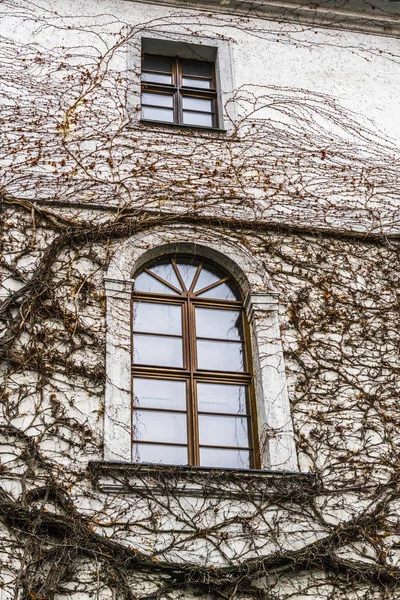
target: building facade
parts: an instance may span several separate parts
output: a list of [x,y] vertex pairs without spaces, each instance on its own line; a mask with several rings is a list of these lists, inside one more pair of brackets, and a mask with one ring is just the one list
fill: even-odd
[[246,600],[393,599],[400,597],[399,536],[399,273],[400,4],[389,0],[326,2],[152,1],[8,0],[0,3],[2,28],[0,105],[2,222],[0,464],[0,598],[32,600],[173,600],[183,598]]

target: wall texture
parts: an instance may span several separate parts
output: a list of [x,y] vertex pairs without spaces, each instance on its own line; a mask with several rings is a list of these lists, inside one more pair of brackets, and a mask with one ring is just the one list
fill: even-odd
[[[0,107],[2,223],[1,304],[0,503],[0,599],[44,600],[213,598],[284,600],[393,599],[400,596],[398,497],[399,363],[399,209],[398,152],[399,42],[390,29],[378,35],[368,4],[353,9],[370,11],[352,31],[337,24],[331,2],[328,16],[296,19],[296,6],[270,16],[231,7],[112,1],[74,2],[8,0],[0,4],[2,14]],[[265,471],[244,472],[111,463],[107,454],[107,425],[114,399],[106,394],[116,379],[106,359],[106,336],[112,334],[110,298],[115,291],[119,265],[139,260],[143,248],[156,254],[161,242],[178,251],[196,240],[225,256],[228,270],[238,254],[251,289],[273,298],[273,317],[248,310],[260,347],[259,366],[267,381],[283,381],[284,400],[277,413],[266,411],[263,444],[271,451],[282,432],[292,440],[292,429],[282,411],[289,407],[296,447],[284,472],[275,459]],[[139,120],[141,38],[149,37],[215,46],[219,53],[225,133],[144,125]],[[117,293],[124,298],[132,291],[125,273]],[[114,410],[113,418],[123,431],[128,415]],[[122,348],[115,343],[114,368]],[[391,20],[398,16],[391,2]]]

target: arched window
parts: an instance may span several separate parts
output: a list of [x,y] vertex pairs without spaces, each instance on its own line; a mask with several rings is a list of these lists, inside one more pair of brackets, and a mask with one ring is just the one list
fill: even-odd
[[132,303],[133,337],[132,341],[133,441],[133,459],[138,462],[145,462],[216,467],[249,468],[259,467],[255,418],[251,387],[252,381],[250,348],[241,292],[231,277],[213,264],[199,258],[178,256],[159,259],[148,264],[136,274]]
[[279,295],[273,288],[264,264],[236,237],[221,231],[199,226],[177,224],[141,231],[125,240],[115,249],[104,281],[107,300],[106,321],[106,374],[104,420],[104,462],[130,465],[142,462],[240,468],[244,467],[298,471],[298,466],[279,324]]

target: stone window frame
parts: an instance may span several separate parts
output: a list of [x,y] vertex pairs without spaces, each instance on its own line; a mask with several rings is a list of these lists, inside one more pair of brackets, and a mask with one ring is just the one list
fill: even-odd
[[261,469],[299,472],[286,380],[283,351],[279,325],[279,295],[272,287],[261,262],[237,240],[205,227],[171,225],[167,227],[160,227],[134,235],[121,244],[114,254],[104,279],[106,296],[106,373],[104,435],[104,461],[132,464],[131,337],[131,304],[134,281],[131,276],[146,263],[161,255],[192,254],[215,262],[231,275],[240,287],[245,297],[244,305],[247,316],[250,332],[258,429],[261,458]]
[[[131,124],[138,126],[141,121],[141,113],[140,109],[141,95],[142,48],[145,41],[153,41],[158,44],[158,53],[168,56],[168,44],[181,47],[181,51],[177,50],[181,58],[192,58],[191,49],[200,49],[202,58],[213,62],[215,66],[216,87],[218,91],[217,102],[217,110],[219,117],[219,124],[218,129],[208,128],[200,128],[198,132],[222,132],[230,134],[234,133],[237,120],[237,108],[234,96],[236,87],[235,82],[233,60],[232,41],[228,39],[221,39],[216,37],[198,36],[189,35],[174,31],[163,31],[143,29],[132,36],[130,42],[128,52],[128,111]],[[177,124],[165,125],[161,123],[157,127],[164,127],[165,131],[175,131],[181,127],[185,129],[196,128],[195,126],[178,126]]]

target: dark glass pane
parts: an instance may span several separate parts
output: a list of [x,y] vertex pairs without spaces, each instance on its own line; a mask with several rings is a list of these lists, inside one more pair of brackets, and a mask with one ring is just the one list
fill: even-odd
[[246,469],[250,468],[250,455],[249,451],[243,450],[229,450],[204,448],[200,448],[200,465],[203,466],[224,468],[242,468]]
[[161,294],[169,294],[176,295],[177,293],[170,288],[148,274],[144,272],[135,277],[135,290],[142,292],[149,292]]
[[142,104],[158,106],[167,107],[173,108],[173,99],[172,95],[143,92],[142,95]]
[[235,342],[226,342],[197,340],[198,368],[208,370],[242,372],[244,367],[243,362],[243,344]]
[[142,75],[142,81],[149,83],[164,84],[172,84],[172,77],[171,75],[167,75],[156,73],[143,72]]
[[174,335],[181,335],[182,327],[181,307],[176,305],[142,302],[135,302],[133,314],[133,327],[135,331],[139,331],[151,333],[160,333]]
[[196,333],[197,337],[239,340],[243,339],[243,334],[242,315],[241,311],[226,310],[196,307],[195,311],[196,317]]
[[200,445],[227,446],[231,446],[248,447],[249,443],[248,432],[248,421],[247,417],[224,417],[220,416],[199,414],[199,437]]
[[246,386],[220,384],[198,383],[197,388],[198,408],[199,412],[212,412],[238,414],[247,414]]
[[194,289],[194,293],[218,281],[224,277],[223,273],[217,274],[212,272],[203,267],[201,271],[198,279]]
[[186,410],[186,385],[184,381],[161,380],[136,377],[133,380],[133,401],[135,407],[156,408],[160,408],[168,410]]
[[187,290],[189,290],[194,277],[197,271],[198,266],[199,262],[197,261],[187,262],[180,260],[176,263]]
[[172,284],[172,285],[180,290],[182,289],[172,264],[169,261],[168,263],[155,265],[156,266],[149,267],[149,270],[155,273],[166,281]]
[[213,127],[213,117],[211,114],[203,113],[199,113],[183,111],[183,124],[190,125],[195,125],[209,127]]
[[142,106],[142,119],[167,122],[172,123],[174,122],[173,111],[172,109],[155,108],[155,107]]
[[186,447],[147,444],[133,443],[133,460],[136,462],[142,462],[177,465],[184,465],[188,464],[187,449]]
[[209,112],[213,111],[212,105],[212,101],[208,99],[203,99],[183,96],[183,109],[198,111]]
[[183,86],[202,89],[212,89],[212,82],[211,80],[203,79],[196,79],[187,77],[183,77],[182,80]]
[[152,411],[148,411],[135,409],[133,412],[133,440],[142,441],[166,442],[173,443],[187,443],[187,435],[186,414],[172,413]]
[[149,335],[135,334],[133,341],[133,359],[135,364],[149,365],[169,367],[183,367],[182,348],[182,338],[161,337],[153,335]]
[[182,73],[185,75],[190,75],[204,77],[212,77],[212,69],[213,65],[211,63],[203,62],[198,61],[198,62],[189,63],[183,62],[182,65]]
[[230,287],[230,286],[225,283],[223,283],[209,290],[198,295],[198,297],[207,298],[221,299],[228,300],[236,300],[237,298]]
[[145,72],[146,70],[153,71],[160,71],[170,73],[172,72],[172,61],[167,59],[168,60],[163,60],[148,58],[144,58],[142,62],[142,68]]

